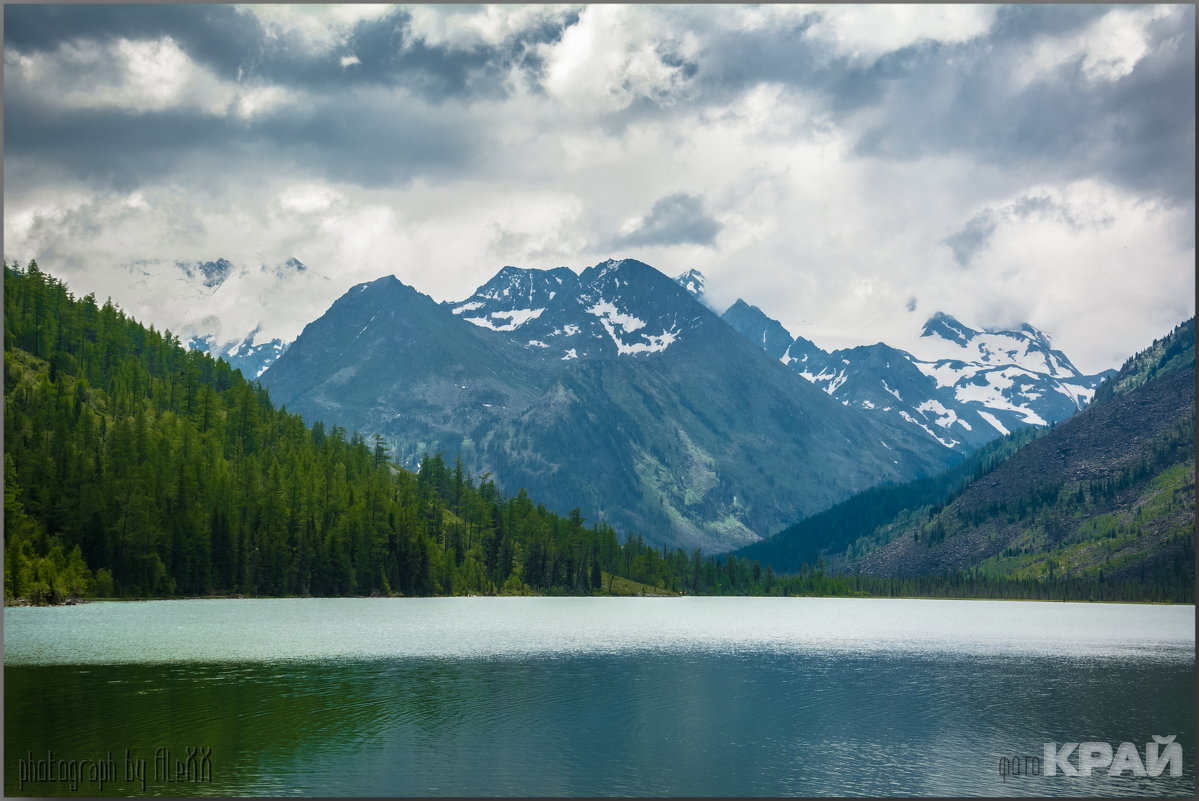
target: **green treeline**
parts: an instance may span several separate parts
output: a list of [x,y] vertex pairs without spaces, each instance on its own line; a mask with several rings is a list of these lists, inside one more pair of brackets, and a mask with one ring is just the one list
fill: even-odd
[[602,575],[630,562],[609,526],[586,527],[577,511],[564,518],[534,504],[523,491],[505,500],[488,478],[477,481],[433,455],[414,474],[389,464],[381,441],[371,444],[339,427],[305,426],[299,416],[273,407],[265,390],[222,362],[182,347],[175,336],[139,325],[110,302],[98,305],[94,297],[73,298],[65,286],[32,263],[26,271],[5,267],[5,597],[52,603],[69,596],[146,597],[221,594],[272,595],[425,595],[500,592],[600,592]]
[[896,580],[825,574],[821,565],[786,577],[751,560],[652,547],[636,534],[622,539],[606,524],[586,525],[578,510],[563,517],[534,502],[523,490],[505,499],[488,475],[476,479],[438,456],[427,456],[415,474],[390,464],[384,443],[317,422],[308,428],[299,416],[273,406],[266,391],[223,362],[181,346],[176,336],[139,325],[112,303],[78,297],[32,262],[25,271],[6,263],[4,312],[5,450],[4,458],[5,598],[52,604],[69,597],[151,597],[223,594],[292,595],[607,594],[617,576],[677,594],[929,595],[994,597],[1162,600],[1150,585],[997,581],[965,575]]
[[[54,603],[70,596],[133,597],[244,595],[436,595],[498,592],[591,594],[610,590],[613,575],[686,592],[723,591],[727,585],[714,559],[680,551],[667,555],[630,536],[622,543],[606,524],[587,526],[577,510],[563,518],[534,503],[523,490],[505,500],[488,477],[476,480],[437,456],[426,457],[415,474],[389,464],[381,439],[371,443],[338,427],[305,426],[299,416],[273,407],[265,390],[211,356],[182,348],[176,336],[141,326],[109,302],[73,297],[66,287],[31,263],[27,270],[5,267],[5,598]],[[686,564],[686,577],[669,572],[675,564]],[[707,566],[707,572],[690,570],[691,561]]]
[[1024,600],[1120,602],[1127,601],[1185,603],[1193,603],[1193,586],[1190,582],[1166,580],[1175,571],[1173,560],[1161,560],[1148,575],[1137,579],[1118,580],[1065,577],[1042,579],[1022,579],[988,576],[978,568],[953,573],[908,577],[884,577],[855,574],[826,575],[820,568],[804,567],[800,574],[787,578],[787,594],[831,596],[928,597]]
[[1118,395],[1129,392],[1162,374],[1194,362],[1195,346],[1195,319],[1192,317],[1178,325],[1166,336],[1156,340],[1149,346],[1128,359],[1116,375],[1112,376],[1097,387],[1091,405],[1106,403]]

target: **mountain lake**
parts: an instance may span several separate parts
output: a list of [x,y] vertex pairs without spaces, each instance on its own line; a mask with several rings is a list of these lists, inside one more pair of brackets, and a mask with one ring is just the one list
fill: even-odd
[[7,795],[634,796],[904,796],[1191,796],[1195,790],[1195,607],[962,600],[783,598],[557,598],[287,599],[100,602],[68,607],[4,609],[5,789]]

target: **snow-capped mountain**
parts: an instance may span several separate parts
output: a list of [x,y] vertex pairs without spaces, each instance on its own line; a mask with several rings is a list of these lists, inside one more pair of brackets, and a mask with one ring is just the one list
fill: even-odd
[[304,323],[323,308],[320,290],[327,290],[329,278],[311,269],[295,257],[276,264],[239,264],[227,258],[187,261],[142,260],[126,267],[136,281],[122,294],[122,303],[134,316],[176,333],[187,346],[226,360],[250,379],[256,378],[279,357]]
[[672,278],[637,260],[609,261],[581,271],[504,269],[461,303],[438,303],[391,276],[352,288],[306,328],[261,378],[275,400],[309,419],[386,436],[397,461],[413,467],[423,454],[441,452],[478,474],[490,472],[506,493],[521,489],[564,513],[579,506],[585,517],[644,535],[649,541],[718,551],[765,536],[862,488],[938,470],[957,455],[884,418],[842,405],[743,338]]
[[526,269],[506,265],[489,281],[477,289],[471,297],[459,303],[449,304],[453,312],[476,325],[498,331],[512,331],[543,314],[558,295],[572,295],[577,292],[578,276],[570,268],[560,267],[552,270]]
[[699,323],[698,306],[686,288],[662,279],[661,272],[637,260],[606,260],[577,274],[566,268],[541,270],[506,267],[463,302],[447,304],[453,313],[478,326],[509,334],[514,340],[548,358],[568,361],[577,359],[640,356],[664,351]]
[[188,348],[207,353],[216,358],[223,359],[233,367],[241,371],[244,377],[253,380],[262,374],[288,347],[280,338],[261,339],[261,327],[257,327],[251,332],[240,339],[222,344],[218,343],[212,334],[194,335],[185,343]]
[[793,338],[782,325],[740,299],[723,314],[724,320],[780,361],[844,404],[889,415],[920,431],[947,448],[966,452],[1023,425],[1049,425],[1072,415],[1088,403],[1096,387],[1111,371],[1084,376],[1061,351],[1053,348],[1047,335],[1026,323],[1016,330],[974,330],[947,314],[938,312],[925,323],[920,335],[902,349],[881,343],[826,352],[804,337]]
[[198,278],[204,287],[213,288],[217,287],[225,281],[233,271],[233,264],[225,258],[219,258],[213,261],[205,262],[175,262],[176,266],[189,278]]
[[705,293],[706,285],[706,280],[702,273],[695,269],[690,269],[685,272],[675,277],[675,281],[686,290],[694,297],[702,301]]

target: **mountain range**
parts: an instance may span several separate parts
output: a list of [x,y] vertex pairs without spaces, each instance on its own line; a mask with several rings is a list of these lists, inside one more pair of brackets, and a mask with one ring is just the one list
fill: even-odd
[[[826,352],[805,337],[792,335],[783,325],[740,298],[720,316],[737,331],[845,405],[881,413],[949,448],[964,454],[1018,427],[1050,425],[1067,418],[1086,405],[1099,382],[1114,371],[1085,375],[1062,352],[1053,348],[1047,335],[1027,323],[1011,330],[971,328],[941,311],[926,320],[920,336],[905,349],[882,343]],[[533,270],[507,266],[463,301],[444,304],[465,320],[494,331],[519,332],[525,347],[552,350],[561,360],[663,350],[678,333],[676,320],[612,317],[601,296],[590,297],[578,274],[568,268]],[[217,325],[211,314],[189,329],[188,346],[226,360],[249,378],[259,377],[287,348],[287,341],[265,335],[261,323],[243,335],[198,330]],[[229,277],[244,276],[227,259],[175,264],[191,283],[216,291]],[[704,275],[692,268],[674,280],[706,306]],[[300,261],[291,259],[267,271],[283,286],[288,275],[309,269]],[[579,320],[572,304],[580,299],[595,311]]]
[[[918,343],[923,359],[884,343],[826,352],[804,337],[793,337],[781,324],[740,299],[721,315],[724,321],[771,356],[846,405],[887,415],[891,424],[906,427],[962,454],[1022,426],[1055,424],[1081,409],[1110,370],[1094,375],[1083,375],[1045,334],[1027,323],[1016,330],[973,330],[946,313],[937,313],[925,323]],[[686,322],[650,306],[645,315],[621,318],[608,300],[568,268],[542,271],[506,267],[464,301],[448,305],[457,314],[481,327],[511,333],[528,348],[544,348],[563,360],[665,350]],[[695,299],[704,303],[706,282],[701,272],[691,269],[674,280]],[[581,301],[591,316],[580,319],[575,305]],[[609,293],[622,290],[618,280]]]
[[939,312],[928,319],[912,347],[919,355],[882,343],[826,352],[804,337],[793,337],[782,325],[740,298],[722,314],[723,319],[773,357],[845,404],[888,416],[895,422],[921,432],[944,447],[965,453],[1025,425],[1044,426],[1064,420],[1085,406],[1100,383],[1115,371],[1084,376],[1063,352],[1053,348],[1047,335],[1027,323],[1014,330],[969,328],[951,315]]
[[441,304],[390,276],[354,287],[302,333],[260,378],[275,400],[306,417],[385,436],[400,464],[412,465],[426,453],[443,452],[475,473],[492,473],[507,491],[520,487],[562,512],[572,508],[654,542],[716,551],[753,541],[867,487],[937,471],[961,455],[884,417],[842,404],[739,334],[679,284],[645,263],[608,260],[582,271],[505,268],[463,302]]
[[[261,325],[238,337],[195,332],[187,345],[225,359],[249,378],[259,378],[277,400],[308,418],[385,436],[398,463],[414,468],[425,453],[443,452],[476,473],[492,472],[506,488],[523,487],[561,512],[573,508],[654,541],[718,551],[755,541],[866,487],[937,471],[1010,430],[1059,422],[1083,407],[1104,375],[1085,376],[1035,328],[975,331],[945,313],[928,319],[914,353],[881,343],[827,352],[740,299],[719,316],[707,304],[704,275],[691,269],[673,280],[642,262],[608,260],[583,271],[505,267],[463,301],[438,303],[391,277],[353,287],[291,343],[263,335]],[[181,280],[212,291],[246,272],[221,259],[175,265]],[[279,285],[312,272],[293,258],[283,265],[257,270]]]
[[1062,578],[1151,581],[1160,586],[1176,584],[1185,596],[1193,579],[1195,486],[1194,435],[1195,371],[1195,329],[1193,317],[1127,361],[1098,391],[1093,405],[1052,429],[1025,430],[988,445],[945,473],[905,484],[875,488],[736,552],[739,557],[764,561],[780,571],[793,571],[821,560],[830,570],[885,576],[939,575],[971,570],[984,577],[1047,580]]

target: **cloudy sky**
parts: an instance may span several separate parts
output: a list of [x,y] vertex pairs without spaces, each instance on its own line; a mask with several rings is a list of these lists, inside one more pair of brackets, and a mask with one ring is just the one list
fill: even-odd
[[[4,256],[38,262],[82,292],[109,295],[139,317],[175,329],[208,325],[227,338],[254,328],[289,339],[352,284],[390,273],[440,300],[463,298],[504,265],[583,268],[609,257],[636,257],[672,275],[694,267],[707,274],[711,302],[719,311],[740,296],[822,345],[903,340],[939,309],[977,327],[1032,322],[1088,372],[1113,366],[1195,311],[1195,12],[1193,6],[437,6],[9,5],[4,8]],[[247,275],[202,298],[174,264],[230,258]],[[273,267],[294,256],[312,268],[296,280],[276,278]]]

